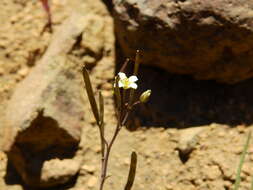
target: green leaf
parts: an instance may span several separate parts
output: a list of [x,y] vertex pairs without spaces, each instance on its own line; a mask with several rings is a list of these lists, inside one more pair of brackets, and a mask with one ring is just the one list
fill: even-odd
[[92,110],[93,113],[97,123],[99,125],[100,121],[99,123],[99,114],[97,105],[94,94],[90,80],[90,78],[87,70],[84,65],[82,70],[83,72],[83,76],[86,88],[86,90],[88,97]]
[[234,190],[238,190],[240,185],[241,179],[241,177],[240,176],[243,164],[245,161],[246,154],[249,146],[249,144],[251,137],[251,132],[249,132],[246,142],[244,146],[243,152],[242,152],[239,164],[237,171],[235,184],[234,189]]
[[134,152],[132,152],[131,156],[131,160],[129,173],[127,182],[125,186],[124,190],[131,190],[132,187],[135,179],[136,170],[137,162],[137,154]]

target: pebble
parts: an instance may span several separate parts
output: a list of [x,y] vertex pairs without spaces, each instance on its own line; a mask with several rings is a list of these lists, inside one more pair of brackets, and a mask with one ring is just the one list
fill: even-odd
[[173,190],[173,185],[171,184],[167,184],[166,187],[167,190]]
[[91,176],[88,181],[87,184],[89,188],[90,188],[94,187],[97,183],[98,179],[94,176]]
[[126,164],[127,166],[130,165],[130,159],[129,158],[125,158],[123,162],[125,166]]
[[101,151],[101,146],[99,145],[95,145],[97,146],[94,146],[93,150],[97,153],[100,153]]
[[24,77],[28,74],[29,70],[27,67],[25,67],[23,68],[18,71],[18,75],[21,75],[19,76]]
[[102,88],[105,90],[112,90],[112,84],[110,83],[106,83],[102,85]]
[[83,164],[82,169],[88,172],[89,173],[94,173],[95,169],[95,166],[91,165],[84,165]]
[[104,91],[103,94],[104,97],[107,98],[112,96],[112,92],[110,91]]
[[0,161],[6,160],[6,156],[4,152],[0,151]]
[[238,128],[237,129],[239,133],[245,133],[247,129],[245,125],[240,125],[236,127]]

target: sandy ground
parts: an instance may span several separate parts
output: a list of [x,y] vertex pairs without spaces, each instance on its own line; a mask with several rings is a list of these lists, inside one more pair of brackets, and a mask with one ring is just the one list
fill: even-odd
[[[199,83],[188,78],[170,76],[166,78],[162,72],[143,68],[143,74],[144,88],[149,85],[156,86],[153,99],[154,103],[150,102],[146,108],[141,108],[138,114],[142,119],[133,119],[135,125],[144,125],[133,132],[123,129],[113,149],[109,171],[111,176],[106,183],[106,189],[123,189],[126,180],[131,152],[135,150],[138,155],[138,164],[136,181],[133,189],[167,190],[196,189],[200,190],[217,189],[231,190],[235,179],[235,173],[247,134],[251,127],[252,116],[250,100],[243,96],[246,100],[242,100],[240,93],[228,93],[237,91],[228,87],[221,86],[215,83]],[[2,0],[0,6],[0,114],[4,113],[7,101],[11,96],[15,87],[23,78],[27,76],[38,60],[44,53],[50,41],[51,35],[49,31],[42,32],[47,20],[44,12],[39,1],[31,0],[22,0],[18,1],[12,0]],[[97,189],[100,166],[100,150],[98,130],[94,124],[94,120],[91,113],[87,112],[79,153],[84,159],[83,166],[76,180],[66,186],[54,188],[54,190],[68,189],[72,190]],[[113,79],[115,63],[109,61],[106,65],[101,62],[92,70],[91,77],[97,88],[101,88],[105,98],[106,116],[106,130],[109,137],[115,125],[115,119],[111,89],[111,84],[104,82]],[[85,3],[81,0],[54,0],[52,4],[53,22],[55,28],[70,14],[71,10],[80,8],[79,4]],[[4,153],[0,152],[0,190],[26,190],[30,188],[24,187],[17,182],[13,184],[6,182],[5,178],[7,161]],[[253,147],[251,146],[243,169],[241,189],[249,189],[253,167],[251,167],[253,159]],[[216,93],[215,97],[221,102],[230,99],[231,106],[223,105],[217,105],[210,91],[223,90],[229,88],[223,98],[218,99],[222,93]],[[172,95],[176,96],[181,93],[191,92],[187,100],[194,96],[193,101],[188,106],[182,107],[185,97],[172,98]],[[247,88],[251,82],[238,86],[239,90]],[[152,83],[156,80],[161,81],[160,86]],[[211,85],[211,90],[207,91],[207,85]],[[245,106],[239,107],[238,102]],[[89,109],[88,103],[84,109]],[[189,84],[187,88],[183,84]],[[181,90],[189,88],[188,91]],[[215,102],[210,104],[209,100]],[[193,86],[194,90],[189,90]],[[246,123],[248,127],[242,124]]]

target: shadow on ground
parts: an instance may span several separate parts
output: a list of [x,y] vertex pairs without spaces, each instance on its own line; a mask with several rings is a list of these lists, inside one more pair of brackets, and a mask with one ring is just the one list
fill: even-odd
[[[42,190],[46,188],[35,188],[28,186],[24,183],[19,175],[16,171],[12,164],[9,162],[8,161],[7,168],[7,175],[5,176],[5,180],[7,184],[12,185],[22,185],[22,188],[25,190]],[[61,185],[51,188],[47,188],[47,190],[57,190],[61,189],[62,190],[66,190],[72,187],[76,184],[76,179],[77,181],[78,174],[72,178],[69,182],[63,185]]]
[[[58,186],[62,189],[67,189],[67,187],[74,186],[77,177],[61,176],[53,176],[56,178],[52,179],[50,172],[47,172],[47,179],[42,179],[42,168],[46,161],[50,161],[52,159],[58,159],[62,162],[66,159],[70,159],[74,157],[76,152],[78,148],[78,141],[68,134],[64,129],[60,128],[57,121],[49,117],[44,116],[43,111],[39,113],[37,118],[32,122],[31,126],[19,133],[16,138],[10,150],[7,154],[8,158],[8,161],[5,179],[6,184],[11,185],[18,184],[22,185],[25,190],[32,190],[46,188],[50,190],[49,186]],[[64,168],[60,168],[54,165],[50,165],[56,167],[51,170],[64,170]],[[58,185],[63,184],[65,185]]]
[[160,126],[158,125],[187,127],[190,126],[207,125],[211,123],[219,123],[233,126],[242,124],[249,125],[253,123],[253,80],[249,80],[235,85],[228,85],[220,84],[214,81],[199,81],[187,76],[172,75],[157,69],[147,68],[142,68],[140,76],[140,85],[143,90],[151,87],[153,93],[149,103],[145,106],[141,106],[137,113],[143,118],[142,123],[145,125]]
[[[214,81],[202,81],[196,80],[189,76],[178,75],[174,75],[159,69],[146,66],[141,66],[140,70],[138,83],[140,92],[148,89],[152,89],[152,95],[149,103],[138,107],[130,120],[131,121],[130,128],[134,128],[137,126],[156,126],[184,128],[192,126],[208,125],[212,123],[216,123],[225,124],[230,126],[243,125],[249,125],[253,124],[253,79],[249,80],[233,85],[220,84]],[[117,62],[119,64],[119,58]]]

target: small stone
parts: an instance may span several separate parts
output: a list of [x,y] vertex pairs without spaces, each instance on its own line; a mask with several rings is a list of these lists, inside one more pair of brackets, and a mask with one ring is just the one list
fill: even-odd
[[42,187],[43,187],[45,183],[45,187],[59,185],[59,184],[63,184],[67,182],[71,179],[79,172],[81,164],[81,159],[77,160],[79,159],[50,159],[52,160],[45,161],[45,163],[43,165],[41,175],[42,173],[40,185]]
[[95,145],[97,146],[94,146],[93,150],[97,153],[100,153],[101,151],[101,146],[99,145]]
[[96,168],[92,165],[83,165],[82,168],[82,170],[84,170],[88,172],[89,173],[94,173],[95,169]]
[[188,153],[192,151],[195,147],[198,141],[198,140],[197,136],[206,128],[204,127],[192,127],[194,128],[189,128],[178,131],[180,132],[179,147],[178,147],[180,151],[184,153]]
[[140,134],[139,137],[141,141],[145,141],[147,138],[148,137],[144,134]]
[[104,97],[108,97],[112,96],[112,91],[104,91],[103,94]]
[[125,166],[126,165],[130,165],[130,159],[125,158],[123,162]]
[[224,187],[228,188],[229,190],[233,184],[231,182],[227,180],[225,180],[224,183]]
[[214,166],[211,166],[207,167],[209,166],[204,166],[204,169],[209,172],[206,173],[207,176],[206,177],[211,180],[219,179],[220,176],[221,178],[222,173],[220,171],[218,166],[216,165],[212,165]]
[[95,176],[91,176],[88,181],[87,184],[89,188],[91,188],[95,186],[97,184],[98,180]]
[[167,184],[166,187],[167,190],[173,190],[173,185],[169,184]]
[[6,160],[6,154],[4,152],[0,151],[0,161]]
[[219,132],[218,132],[217,136],[219,136],[221,138],[225,136],[226,136],[226,132],[225,131],[221,131]]
[[107,90],[112,90],[113,85],[110,83],[106,83],[102,85],[102,89]]
[[146,159],[146,161],[149,166],[152,162],[150,158]]
[[246,128],[247,129],[245,125],[240,125],[236,127],[238,128],[237,129],[239,133],[243,133],[246,132]]
[[96,59],[92,57],[88,56],[84,56],[82,59],[82,62],[85,62],[85,66],[88,68],[93,68],[91,67],[95,66],[96,62]]
[[24,77],[28,74],[29,70],[27,67],[25,67],[23,68],[18,71],[18,75],[21,75],[19,76]]

